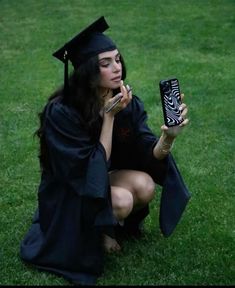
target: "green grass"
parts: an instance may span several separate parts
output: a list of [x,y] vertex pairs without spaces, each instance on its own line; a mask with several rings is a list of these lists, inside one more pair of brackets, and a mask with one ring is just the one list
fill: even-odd
[[131,84],[135,93],[144,100],[146,109],[149,114],[149,124],[156,133],[160,132],[162,117],[158,87],[159,80],[173,75],[179,78],[189,109],[190,124],[176,141],[173,153],[188,186],[192,193],[192,198],[182,218],[173,235],[167,239],[161,236],[158,224],[160,189],[151,205],[151,210],[145,225],[145,236],[140,241],[129,241],[124,243],[123,252],[119,255],[107,256],[104,275],[98,280],[98,285],[118,285],[125,284],[146,285],[235,285],[235,214],[234,210],[235,162],[235,105],[235,83],[234,79],[235,63],[234,45],[235,41],[235,2],[231,0],[174,0],[88,0],[51,0],[47,1],[25,0],[0,0],[1,32],[0,36],[1,54],[0,91],[1,95],[0,124],[0,161],[1,165],[0,180],[0,285],[68,285],[67,281],[59,277],[38,271],[22,263],[19,257],[19,245],[30,225],[32,216],[37,204],[37,188],[40,178],[37,154],[38,145],[32,135],[37,127],[37,114],[41,109],[50,93],[63,81],[63,67],[50,55],[61,45],[86,25],[101,15],[105,16],[111,27],[107,32],[117,43],[126,61],[128,72],[128,78],[126,82]]

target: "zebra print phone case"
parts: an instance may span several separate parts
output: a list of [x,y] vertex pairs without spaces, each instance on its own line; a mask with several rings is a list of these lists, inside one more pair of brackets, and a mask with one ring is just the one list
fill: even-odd
[[181,115],[181,111],[180,113],[179,107],[181,104],[181,99],[180,92],[179,83],[178,79],[174,78],[173,78],[165,80],[161,80],[159,83],[161,98],[162,106],[163,110],[164,120],[166,126],[170,127],[178,125],[183,122],[183,119],[178,117],[182,116]]

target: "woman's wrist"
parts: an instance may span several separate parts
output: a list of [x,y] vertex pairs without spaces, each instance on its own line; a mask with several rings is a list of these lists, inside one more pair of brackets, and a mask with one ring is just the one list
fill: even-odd
[[160,138],[155,147],[153,153],[154,151],[154,156],[158,159],[162,159],[166,157],[170,152],[172,150],[175,138],[168,135],[163,132]]
[[167,145],[168,144],[169,145],[173,145],[174,141],[176,137],[170,136],[163,131],[162,135],[161,136],[163,142]]
[[113,113],[109,112],[108,113],[104,112],[103,117],[104,121],[107,121],[105,120],[113,122],[115,118],[115,115]]

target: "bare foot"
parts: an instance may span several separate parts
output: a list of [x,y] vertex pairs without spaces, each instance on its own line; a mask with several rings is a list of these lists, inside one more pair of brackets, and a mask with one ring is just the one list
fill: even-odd
[[121,247],[120,246],[116,240],[117,239],[112,238],[105,234],[103,236],[103,243],[105,251],[109,253],[116,252],[120,251],[121,249]]

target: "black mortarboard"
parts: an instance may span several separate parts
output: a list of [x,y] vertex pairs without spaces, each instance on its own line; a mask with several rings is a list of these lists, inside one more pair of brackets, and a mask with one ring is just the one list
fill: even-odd
[[116,46],[110,38],[102,33],[109,28],[109,27],[104,17],[102,16],[97,20],[90,25],[65,44],[62,48],[59,49],[52,55],[63,62],[65,66],[64,73],[64,89],[67,90],[68,80],[68,59],[72,62],[74,68],[77,69],[80,65],[91,57],[103,52],[108,51],[116,50]]

